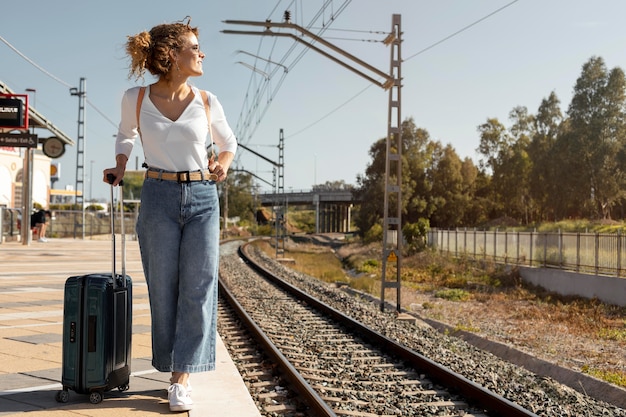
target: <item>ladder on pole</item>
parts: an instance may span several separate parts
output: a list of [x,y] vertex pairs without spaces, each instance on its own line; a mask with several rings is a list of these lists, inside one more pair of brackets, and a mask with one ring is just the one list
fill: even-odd
[[[402,247],[402,226],[401,222],[402,200],[401,188],[402,182],[401,166],[402,162],[401,92],[401,37],[402,33],[400,25],[401,21],[401,15],[395,13],[392,17],[392,30],[389,38],[391,47],[390,74],[393,78],[393,84],[389,90],[388,129],[386,144],[386,162],[384,200],[383,245],[380,309],[384,312],[385,304],[385,289],[390,288],[396,289],[396,311],[401,312],[401,269]],[[387,280],[387,276],[395,273],[395,280]]]

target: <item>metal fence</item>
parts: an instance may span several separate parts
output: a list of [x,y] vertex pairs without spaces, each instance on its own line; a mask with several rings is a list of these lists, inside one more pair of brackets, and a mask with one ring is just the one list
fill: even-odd
[[[95,212],[89,211],[85,212],[84,223],[82,211],[58,210],[54,210],[52,219],[49,220],[46,233],[47,238],[79,238],[92,239],[111,235],[111,222],[110,213],[104,212]],[[21,210],[0,207],[0,227],[3,240],[16,240],[20,236],[21,230]],[[137,213],[133,212],[126,212],[124,215],[124,226],[127,237],[134,238]],[[119,211],[115,221],[116,233],[121,233],[121,222]]]
[[564,269],[582,273],[626,277],[626,237],[620,233],[605,234],[595,233],[535,232],[482,231],[474,230],[451,230],[431,229],[428,233],[428,244],[438,250],[451,253],[455,256],[469,256],[475,259],[489,259],[503,264]]

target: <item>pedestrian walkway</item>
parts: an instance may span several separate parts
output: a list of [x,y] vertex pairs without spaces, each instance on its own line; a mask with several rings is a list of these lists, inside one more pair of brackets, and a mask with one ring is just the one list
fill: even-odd
[[105,393],[103,403],[91,404],[87,396],[70,391],[69,403],[57,403],[54,396],[61,387],[63,289],[66,278],[73,275],[111,271],[111,237],[99,240],[51,239],[46,243],[33,242],[28,246],[16,241],[0,243],[0,416],[56,417],[67,416],[148,416],[170,414],[204,417],[217,416],[258,417],[260,414],[220,338],[218,338],[216,371],[191,375],[195,408],[188,413],[171,413],[168,406],[166,390],[169,384],[169,374],[158,372],[151,367],[150,313],[147,291],[142,269],[137,241],[127,241],[127,274],[133,278],[133,327],[130,389],[126,392],[112,391]]

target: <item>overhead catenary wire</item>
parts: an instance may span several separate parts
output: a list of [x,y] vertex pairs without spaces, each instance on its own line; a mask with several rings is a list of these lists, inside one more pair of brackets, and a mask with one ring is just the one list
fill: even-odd
[[4,38],[5,37],[0,36],[0,40],[21,57],[36,68],[46,75],[68,88],[71,88],[72,86],[59,78],[55,76],[44,68],[39,65],[27,56],[20,51]]
[[[518,2],[520,0],[514,0],[509,3],[499,8],[477,20],[467,25],[451,34],[402,60],[404,62],[405,62],[433,48],[458,35],[485,20],[491,17]],[[333,110],[295,133],[285,137],[286,140],[309,129],[322,121],[347,105],[367,90],[371,85],[370,83],[366,88],[360,91],[349,99],[333,109]],[[371,32],[375,34],[379,32]]]
[[409,56],[402,61],[405,62],[435,47],[456,36],[476,25],[482,22],[500,12],[518,2],[520,0],[514,0],[509,3],[499,8],[485,16],[471,23],[451,34],[421,50]]
[[[0,40],[21,57],[36,68],[47,76],[51,78],[62,85],[68,88],[72,88],[72,85],[57,77],[31,59],[19,50],[4,38],[5,37],[0,36]],[[94,110],[115,127],[118,125],[108,117],[87,98],[86,101]]]
[[290,139],[299,134],[307,130],[311,127],[319,123],[339,110],[354,100],[363,93],[367,90],[373,86],[370,82],[366,87],[338,106],[333,109],[329,112],[320,118],[310,124],[288,136],[284,139]]
[[[361,34],[380,35],[388,35],[388,32],[384,31],[365,30],[353,29],[330,28],[325,29],[330,32],[333,31],[338,32],[357,33]],[[376,39],[372,38],[368,39],[362,38],[353,38],[334,36],[328,36],[324,39],[329,40],[334,40],[353,41],[362,42],[379,43],[383,43],[383,39]],[[317,30],[321,28],[312,27],[311,30]]]
[[[289,59],[297,49],[299,45],[295,40],[276,62],[280,65],[271,66],[267,61],[271,60],[277,44],[277,39],[273,39],[265,66],[265,72],[270,76],[262,81],[258,87],[254,82],[256,70],[251,75],[246,95],[235,130],[239,141],[244,145],[248,144],[273,100],[283,83],[288,71],[295,67],[310,48],[302,48],[296,56],[290,62]],[[351,0],[344,0],[337,8],[332,10],[328,24],[325,23],[326,15],[326,9],[333,6],[333,0],[325,0],[321,7],[304,27],[310,28],[321,19],[325,19],[322,28],[316,35],[321,36],[328,29],[328,25],[348,6]],[[279,70],[279,66],[287,70],[282,73],[276,85],[272,86],[273,77]],[[267,19],[277,12],[282,1],[279,0]],[[264,39],[260,39],[256,55],[260,57]],[[291,0],[287,8],[298,4],[296,0]],[[267,98],[263,104],[262,99],[267,93]],[[252,85],[256,87],[255,91],[251,92]]]

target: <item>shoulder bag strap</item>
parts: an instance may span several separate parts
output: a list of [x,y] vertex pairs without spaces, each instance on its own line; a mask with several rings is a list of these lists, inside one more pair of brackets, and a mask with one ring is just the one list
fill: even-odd
[[143,86],[139,89],[136,107],[136,115],[137,129],[141,140],[140,119],[140,112],[142,103],[145,93],[146,88],[147,87]]
[[[143,86],[139,88],[138,96],[136,106],[136,114],[137,130],[141,141],[143,145],[143,141],[141,133],[140,124],[140,113],[141,107],[145,93],[146,88],[147,87]],[[147,168],[148,166],[146,161],[145,152],[145,148],[144,151],[144,162],[141,167]]]
[[211,157],[215,157],[214,145],[213,141],[212,132],[211,122],[210,105],[208,99],[208,95],[206,91],[204,90],[200,90],[200,93],[202,98],[206,113],[208,125],[210,140],[211,138]]

